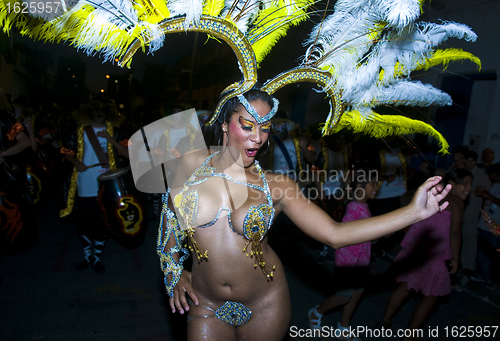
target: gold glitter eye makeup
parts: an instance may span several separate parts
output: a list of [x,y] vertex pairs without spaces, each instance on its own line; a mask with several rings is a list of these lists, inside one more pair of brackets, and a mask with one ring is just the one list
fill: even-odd
[[273,124],[269,123],[261,126],[261,130],[265,133],[269,133],[272,125]]
[[254,123],[246,120],[241,116],[240,115],[239,120],[242,129],[248,131],[252,131],[254,127]]

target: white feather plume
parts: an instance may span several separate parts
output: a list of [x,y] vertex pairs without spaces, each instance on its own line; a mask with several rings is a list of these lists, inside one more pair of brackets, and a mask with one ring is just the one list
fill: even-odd
[[[145,22],[139,22],[138,15],[129,0],[81,0],[69,11],[55,20],[54,24],[57,30],[61,32],[73,30],[77,22],[71,19],[74,13],[82,10],[85,5],[91,5],[94,9],[80,25],[75,40],[77,49],[82,49],[89,55],[100,53],[105,61],[112,60],[118,55],[127,44],[131,37],[135,35],[140,35],[145,41],[145,36],[151,39],[149,52],[153,52],[163,45],[164,33],[157,25]],[[117,29],[127,32],[125,35],[116,34]]]
[[312,62],[316,62],[318,67],[323,67],[327,66],[333,69],[334,74],[339,74],[340,70],[344,73],[350,74],[354,72],[360,59],[369,49],[373,40],[369,33],[378,30],[376,23],[378,17],[373,12],[363,9],[356,12],[352,12],[337,11],[326,19],[318,36],[319,26],[314,29],[310,36],[309,43],[316,41],[316,44],[309,47],[306,53],[303,64]]
[[477,40],[477,35],[466,25],[449,21],[443,21],[443,24],[429,23],[419,23],[418,28],[422,33],[427,35],[432,38],[432,42],[436,45],[445,41],[449,38],[454,37],[452,38],[464,39],[469,42],[473,42]]
[[420,7],[418,1],[410,0],[389,0],[387,1],[377,1],[378,10],[382,15],[389,25],[397,29],[402,28],[412,23],[419,17],[420,13]]
[[198,22],[202,14],[203,6],[203,0],[170,0],[167,5],[172,17],[186,15],[186,19],[184,23],[185,27],[189,26],[190,23]]
[[381,84],[386,84],[393,81],[395,76],[394,67],[398,62],[398,71],[403,76],[409,76],[411,72],[421,63],[427,59],[435,48],[441,43],[451,37],[464,38],[469,41],[473,41],[478,37],[468,26],[451,22],[446,22],[442,24],[426,23],[412,24],[406,30],[396,37],[391,33],[385,34],[374,47],[373,54],[380,56],[380,67],[384,70],[384,74]]
[[326,19],[322,24],[315,27],[306,43],[310,45],[305,55],[303,64],[311,64],[330,71],[333,75],[332,80],[325,90],[334,85],[340,92],[342,103],[359,111],[366,106],[366,113],[371,112],[371,108],[378,105],[407,105],[412,106],[451,105],[452,101],[449,95],[430,85],[409,80],[410,73],[428,58],[436,47],[450,37],[462,38],[473,42],[478,36],[466,25],[451,22],[433,23],[414,23],[420,13],[419,0],[371,0],[359,1],[339,0],[335,6],[335,12]]
[[369,91],[362,93],[352,99],[351,103],[356,103],[370,107],[374,107],[379,105],[406,106],[415,106],[424,107],[432,105],[444,106],[445,105],[451,105],[452,101],[451,96],[429,84],[424,84],[419,81],[411,81],[405,80],[386,87],[381,87],[375,86]]
[[[419,0],[372,0],[359,1],[339,0],[335,6],[335,12],[326,19],[322,25],[317,25],[313,30],[306,44],[312,44],[306,52],[303,64],[315,62],[318,67],[329,67],[337,76],[342,69],[342,73],[354,74],[363,62],[362,58],[373,46],[384,28],[390,27],[398,31],[403,31],[405,26],[413,23],[420,13]],[[374,73],[364,77],[368,82],[373,79]],[[367,68],[375,70],[375,65],[371,65]],[[341,87],[345,90],[344,85],[341,81]],[[346,83],[352,83],[349,79]],[[370,59],[375,55],[371,54]]]

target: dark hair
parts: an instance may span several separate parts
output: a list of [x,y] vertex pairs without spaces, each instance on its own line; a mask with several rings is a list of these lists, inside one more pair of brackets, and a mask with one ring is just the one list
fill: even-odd
[[471,172],[463,168],[454,168],[446,174],[443,180],[443,181],[445,185],[452,181],[457,184],[461,184],[463,181],[465,177],[469,176],[473,179],[473,176]]
[[465,159],[471,158],[472,159],[475,161],[479,160],[478,159],[478,154],[476,152],[472,151],[468,151],[464,156],[465,156]]
[[[229,124],[231,120],[232,114],[239,111],[242,105],[237,97],[233,97],[226,101],[226,102],[222,107],[218,119],[211,125],[204,125],[202,128],[202,132],[207,146],[214,146],[218,145],[222,135],[222,123],[225,122]],[[273,97],[267,93],[255,88],[253,88],[242,95],[250,102],[250,103],[257,100],[261,100],[267,103],[272,109],[274,105]],[[215,114],[215,110],[207,121],[208,123]],[[226,94],[222,94],[223,97]]]
[[274,114],[274,118],[289,119],[288,115],[287,114],[284,110],[279,109],[275,115]]
[[[354,189],[359,184],[363,189],[366,184],[371,182],[374,179],[370,176],[372,171],[379,172],[378,169],[374,163],[367,160],[357,161],[354,165],[353,172],[354,172],[351,177],[351,181],[350,186]],[[378,178],[378,172],[377,176]]]
[[114,100],[106,96],[101,95],[94,98],[80,106],[74,113],[75,118],[81,123],[87,124],[92,120],[95,113],[101,111],[106,114],[106,120],[111,122],[115,126],[120,126],[123,122],[125,120],[125,116],[120,114],[118,109]]

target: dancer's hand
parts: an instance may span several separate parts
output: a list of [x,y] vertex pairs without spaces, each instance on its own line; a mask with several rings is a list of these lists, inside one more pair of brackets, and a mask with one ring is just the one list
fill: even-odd
[[412,199],[410,206],[416,211],[420,221],[426,219],[437,213],[446,209],[449,203],[445,202],[440,205],[439,203],[444,199],[452,188],[449,184],[444,188],[438,183],[442,180],[440,176],[436,176],[430,178],[419,187]]
[[183,270],[180,278],[173,290],[173,297],[169,298],[169,302],[172,312],[175,313],[177,309],[181,315],[185,312],[189,311],[189,305],[186,296],[186,292],[197,307],[199,303],[197,297],[192,287],[191,278],[191,272]]

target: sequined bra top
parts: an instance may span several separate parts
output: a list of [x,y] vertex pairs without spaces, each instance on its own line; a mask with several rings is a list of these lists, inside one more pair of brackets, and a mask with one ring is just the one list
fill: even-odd
[[[267,181],[264,172],[257,161],[255,161],[255,166],[263,183],[263,187],[252,184],[235,180],[227,174],[216,172],[216,168],[208,166],[213,157],[220,152],[217,152],[210,155],[193,173],[185,183],[183,188],[180,193],[175,196],[174,203],[183,219],[186,239],[186,245],[190,251],[194,252],[199,260],[208,259],[208,251],[200,249],[194,237],[195,228],[206,228],[215,224],[218,220],[222,212],[226,212],[228,216],[228,223],[233,232],[245,239],[246,243],[243,249],[247,256],[253,257],[255,260],[254,267],[260,266],[264,273],[268,278],[272,278],[273,274],[274,266],[269,265],[264,258],[260,243],[271,226],[273,222],[275,213],[272,199]],[[242,185],[263,192],[267,200],[267,204],[261,204],[257,206],[251,206],[245,216],[243,223],[243,236],[234,229],[231,220],[231,209],[227,207],[221,207],[216,216],[211,222],[202,225],[196,226],[196,221],[198,213],[199,197],[197,190],[188,190],[193,186],[198,185],[206,181],[212,177],[218,177],[236,184]]]

